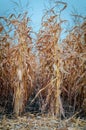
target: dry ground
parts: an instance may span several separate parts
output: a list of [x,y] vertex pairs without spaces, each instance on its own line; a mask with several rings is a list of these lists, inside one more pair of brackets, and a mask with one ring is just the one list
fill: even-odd
[[17,117],[15,117],[15,116],[11,114],[7,115],[4,115],[0,114],[0,130],[86,130],[86,120],[78,118],[76,118],[76,114],[71,117],[67,119],[62,120],[57,118],[54,116],[50,116],[46,114],[44,115],[43,113],[42,115],[38,114],[32,114],[29,112],[26,113],[21,116]]

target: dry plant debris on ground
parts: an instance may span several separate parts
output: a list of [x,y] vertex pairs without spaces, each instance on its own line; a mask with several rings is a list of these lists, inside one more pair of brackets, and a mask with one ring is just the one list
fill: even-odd
[[26,113],[26,114],[20,117],[17,117],[17,118],[11,115],[10,119],[9,117],[8,119],[5,115],[1,118],[3,119],[0,119],[0,130],[86,130],[86,120],[80,119],[81,118],[76,118],[76,116],[74,115],[68,119],[62,120],[61,120],[57,118],[54,117],[56,116],[42,115],[36,115],[28,113]]

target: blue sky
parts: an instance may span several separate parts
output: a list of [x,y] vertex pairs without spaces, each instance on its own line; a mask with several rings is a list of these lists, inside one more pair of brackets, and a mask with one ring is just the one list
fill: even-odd
[[[48,8],[47,7],[49,8],[51,4],[51,6],[53,6],[53,2],[52,2],[53,0],[24,0],[20,0],[22,4],[22,6],[23,8],[28,10],[28,12],[31,17],[33,28],[33,30],[38,31],[40,27],[41,21],[42,16],[44,8]],[[82,14],[82,15],[86,16],[86,0],[63,0],[61,1],[67,2],[68,5],[66,9],[63,11],[62,16],[63,18],[68,20],[71,21],[71,17],[70,15],[72,11],[77,10],[78,14]],[[16,5],[12,3],[12,0],[4,0],[0,0],[0,16],[4,16],[4,15],[6,16],[13,12],[15,7],[16,9],[17,7],[18,6],[14,6]],[[28,2],[29,4],[28,8],[29,7],[28,9],[27,8],[26,6]],[[18,12],[18,11],[22,12],[22,10],[17,10],[17,14]],[[20,1],[18,0],[13,0],[15,2]],[[50,1],[50,3],[49,5],[49,1]]]

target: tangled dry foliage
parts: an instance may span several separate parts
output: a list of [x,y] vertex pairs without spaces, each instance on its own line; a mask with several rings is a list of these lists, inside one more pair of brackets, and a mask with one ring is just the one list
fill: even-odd
[[[84,23],[80,26],[78,26],[74,27],[67,37],[63,40],[61,49],[63,49],[59,52],[61,53],[60,62],[60,67],[64,68],[64,70],[62,70],[63,74],[62,93],[62,95],[63,101],[65,105],[64,105],[65,110],[67,110],[66,112],[69,110],[71,113],[71,111],[74,112],[77,110],[79,111],[82,107],[85,113],[86,111],[86,22],[82,22]],[[70,107],[67,109],[67,104]],[[65,100],[66,100],[66,104],[65,104]]]
[[58,49],[58,38],[61,32],[61,26],[57,21],[57,17],[59,17],[58,14],[57,16],[52,8],[50,11],[46,11],[46,12],[42,20],[42,28],[41,28],[37,38],[37,45],[39,52],[40,65],[39,66],[40,69],[39,74],[39,81],[41,89],[40,97],[41,103],[41,109],[42,111],[46,111],[46,110],[50,111],[50,113],[58,115],[59,113],[61,100],[60,102],[60,92],[61,74],[59,68],[59,56],[57,51]]
[[[23,111],[26,103],[32,91],[33,87],[34,75],[34,64],[35,62],[36,63],[35,59],[35,55],[32,52],[33,45],[32,42],[32,38],[30,37],[31,27],[28,26],[28,22],[31,20],[27,17],[27,13],[23,14],[19,14],[17,18],[13,13],[9,18],[1,17],[0,18],[1,22],[4,21],[4,25],[1,24],[0,27],[0,33],[1,31],[0,40],[0,101],[1,105],[7,106],[9,101],[12,104],[13,101],[14,112],[18,115]],[[33,62],[34,60],[34,63]],[[35,66],[36,68],[36,65]],[[4,102],[5,101],[7,102]]]
[[[65,115],[71,116],[75,111],[79,111],[83,109],[85,113],[86,105],[86,78],[86,23],[84,20],[83,24],[75,26],[63,40],[61,44],[59,44],[61,32],[62,32],[62,24],[67,21],[65,21],[60,19],[60,14],[56,15],[54,8],[53,8],[48,11],[47,10],[45,14],[43,17],[42,22],[42,26],[38,35],[37,40],[37,45],[39,52],[40,63],[39,80],[40,88],[43,88],[37,93],[36,97],[39,95],[41,109],[42,112],[47,110],[49,112],[58,116],[60,112],[65,118]],[[60,10],[63,11],[66,7],[66,3],[61,2],[60,4],[62,4],[65,6]]]
[[[80,111],[82,109],[86,113],[86,23],[84,20],[83,24],[75,26],[63,40],[61,44],[59,44],[60,38],[62,31],[62,25],[66,20],[61,20],[60,15],[62,11],[67,7],[66,3],[62,2],[57,2],[55,7],[51,8],[50,10],[46,11],[42,19],[42,26],[37,36],[36,47],[38,54],[37,59],[34,53],[33,49],[34,45],[31,36],[31,27],[28,26],[28,22],[31,20],[27,17],[27,13],[21,15],[20,13],[17,17],[13,14],[9,16],[9,18],[4,17],[0,17],[1,22],[0,23],[0,80],[0,105],[5,107],[5,108],[9,107],[13,107],[13,110],[16,115],[20,115],[24,111],[27,100],[31,97],[32,93],[35,93],[35,96],[31,103],[35,102],[36,97],[38,99],[39,109],[42,113],[47,112],[52,115],[60,116],[60,112],[63,117],[68,116],[68,117],[75,113],[76,111]],[[57,15],[55,8],[60,3],[63,7]],[[2,23],[3,20],[3,25]]]

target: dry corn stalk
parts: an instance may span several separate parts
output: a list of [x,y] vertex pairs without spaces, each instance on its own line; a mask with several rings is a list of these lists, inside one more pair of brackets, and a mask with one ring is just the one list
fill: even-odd
[[[86,60],[86,46],[85,41],[83,35],[85,32],[82,27],[83,26],[76,26],[78,27],[74,27],[73,29],[66,38],[67,39],[64,39],[62,46],[63,50],[61,51],[60,60],[61,64],[60,68],[61,66],[61,70],[63,73],[63,93],[62,91],[63,99],[64,101],[66,100],[68,104],[67,108],[69,106],[70,106],[69,108],[70,111],[75,112],[76,110],[80,110],[80,109],[82,106],[83,102],[85,99],[84,95],[83,97],[83,92],[86,90],[84,89],[86,85],[86,62],[85,64]],[[72,111],[70,108],[70,107],[72,107]],[[64,108],[65,106],[66,108],[66,104],[64,103],[65,104]],[[85,24],[84,22],[84,26],[86,26]]]
[[[52,114],[56,114],[54,115],[59,116],[62,111],[59,110],[62,109],[61,105],[62,107],[60,96],[61,91],[60,90],[60,85],[62,81],[61,80],[61,73],[59,67],[59,56],[58,52],[59,52],[58,42],[60,37],[61,29],[61,23],[59,22],[57,22],[59,18],[59,16],[55,14],[54,9],[50,9],[52,10],[47,11],[43,17],[42,22],[42,29],[40,31],[38,35],[37,46],[39,51],[40,65],[40,71],[39,75],[41,75],[40,81],[40,85],[42,89],[40,90],[41,94],[40,94],[42,102],[42,111],[46,111],[46,110],[50,112]],[[46,87],[47,86],[49,87]]]
[[[4,90],[8,93],[6,93],[7,98],[11,93],[10,89],[12,89],[13,93],[13,100],[14,112],[18,115],[22,113],[24,109],[28,98],[31,94],[33,86],[33,78],[34,76],[33,71],[33,67],[32,69],[33,64],[31,60],[30,56],[34,56],[31,54],[32,48],[32,43],[30,35],[30,31],[31,29],[32,28],[28,27],[29,18],[28,20],[26,13],[23,15],[19,14],[18,18],[16,17],[12,17],[15,15],[11,15],[13,16],[8,18],[9,19],[2,17],[1,19],[5,20],[5,25],[6,23],[9,28],[8,32],[8,35],[4,33],[3,33],[0,36],[3,41],[0,42],[1,49],[0,54],[0,72],[1,70],[0,77],[1,75],[0,84],[1,82],[4,84],[1,84],[2,88],[4,88],[5,89],[0,91],[3,92]],[[13,33],[13,37],[10,35],[9,30],[13,31],[10,33]],[[9,39],[10,43],[8,41]],[[4,32],[4,30],[2,31]],[[6,83],[6,87],[5,85]],[[3,94],[2,96],[4,96]]]

